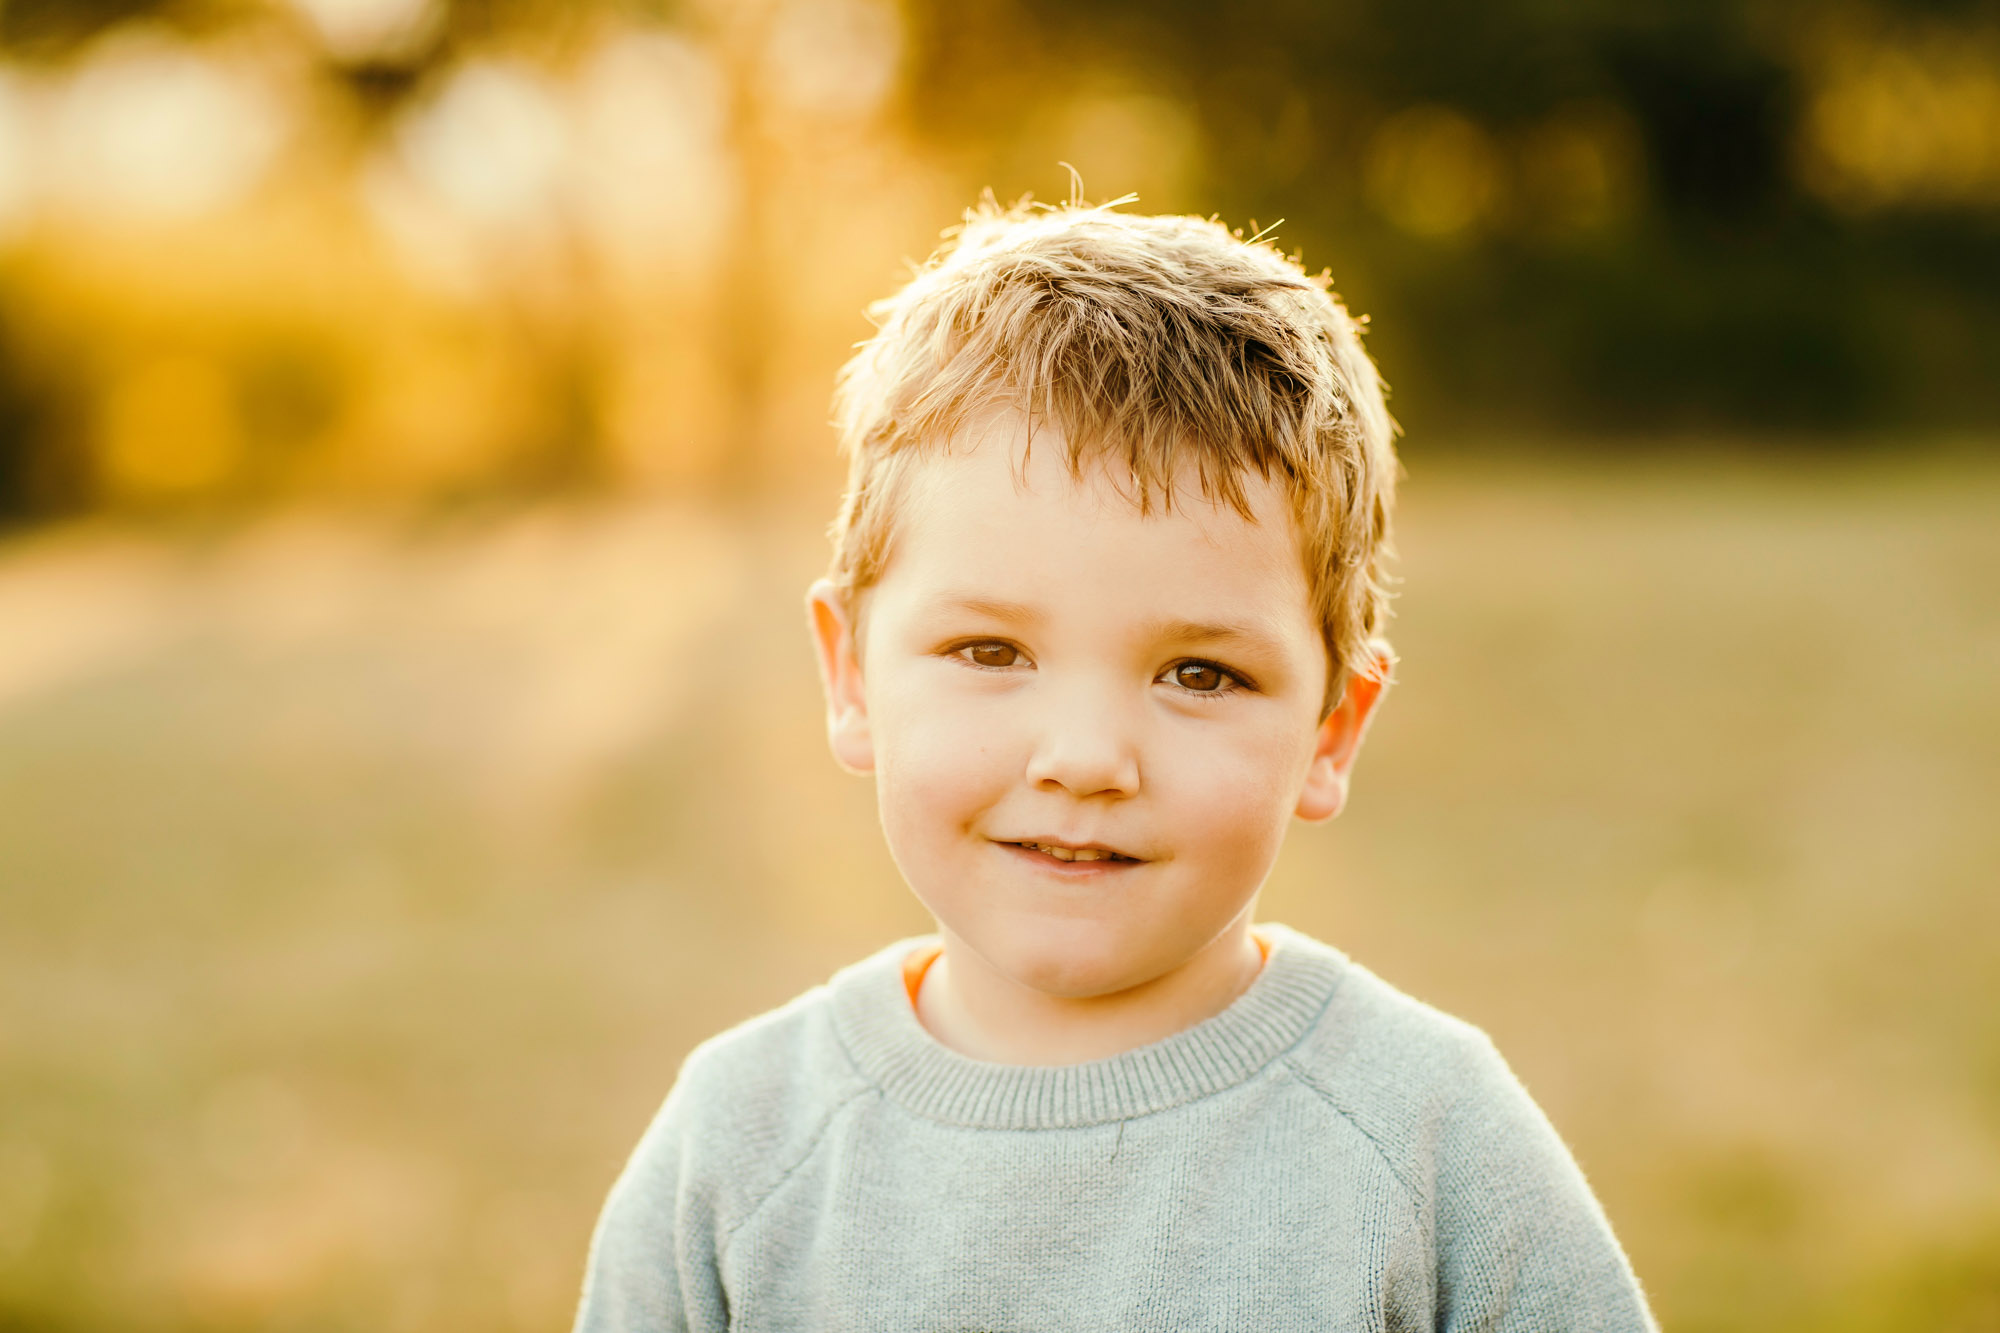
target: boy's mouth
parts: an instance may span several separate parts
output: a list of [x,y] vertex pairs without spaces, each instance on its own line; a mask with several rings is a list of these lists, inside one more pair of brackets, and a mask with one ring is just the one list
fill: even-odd
[[1014,840],[1004,844],[1044,854],[1062,862],[1084,862],[1105,861],[1133,863],[1140,859],[1105,848],[1094,846],[1068,846],[1063,844],[1021,840]]

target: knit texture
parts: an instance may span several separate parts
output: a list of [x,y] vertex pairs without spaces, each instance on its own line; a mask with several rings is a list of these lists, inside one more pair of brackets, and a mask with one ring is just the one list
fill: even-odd
[[915,1019],[899,970],[922,940],[903,941],[837,974],[831,982],[698,1047],[610,1194],[592,1245],[577,1333],[698,1331],[1189,1330],[1652,1330],[1636,1280],[1587,1184],[1559,1138],[1483,1033],[1405,996],[1332,948],[1283,927],[1261,926],[1274,948],[1254,984],[1225,1011],[1163,1041],[1104,1060],[1065,1067],[1018,1067],[970,1060],[935,1042]]

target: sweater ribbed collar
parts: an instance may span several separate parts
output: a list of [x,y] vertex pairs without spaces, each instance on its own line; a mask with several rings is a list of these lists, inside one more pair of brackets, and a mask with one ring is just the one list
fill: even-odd
[[974,1060],[944,1047],[919,1024],[904,986],[901,964],[913,950],[937,943],[934,937],[906,939],[836,974],[830,985],[834,1026],[862,1075],[909,1111],[951,1124],[998,1129],[1076,1128],[1150,1114],[1216,1093],[1246,1081],[1299,1041],[1328,1004],[1348,965],[1342,953],[1283,926],[1264,924],[1257,928],[1273,947],[1253,984],[1223,1012],[1160,1041],[1101,1060],[1068,1066],[1018,1066]]

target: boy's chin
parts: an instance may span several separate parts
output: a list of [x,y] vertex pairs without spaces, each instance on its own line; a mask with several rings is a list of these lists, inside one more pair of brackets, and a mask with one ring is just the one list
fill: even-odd
[[989,967],[1019,986],[1054,998],[1076,1000],[1100,998],[1132,989],[1172,970],[1177,962],[1157,942],[1129,938],[1122,932],[1101,928],[1079,929],[1075,922],[1057,926],[980,938],[979,932],[961,936]]

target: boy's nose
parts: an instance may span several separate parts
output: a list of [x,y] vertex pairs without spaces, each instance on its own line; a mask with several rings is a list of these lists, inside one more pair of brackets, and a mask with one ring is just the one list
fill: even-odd
[[1028,784],[1039,789],[1065,791],[1074,796],[1114,795],[1125,796],[1136,794],[1140,784],[1139,750],[1125,710],[1113,702],[1078,690],[1046,714],[1025,774]]

